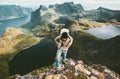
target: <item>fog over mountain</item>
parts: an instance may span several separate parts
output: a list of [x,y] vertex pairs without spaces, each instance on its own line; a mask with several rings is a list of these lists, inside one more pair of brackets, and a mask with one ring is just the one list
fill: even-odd
[[25,8],[20,6],[12,5],[0,5],[0,20],[5,20],[18,18],[23,17],[30,15],[31,11],[31,9],[29,8]]

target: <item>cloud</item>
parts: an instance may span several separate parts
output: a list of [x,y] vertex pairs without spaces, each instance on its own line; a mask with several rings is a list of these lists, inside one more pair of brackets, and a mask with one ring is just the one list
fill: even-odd
[[0,3],[6,3],[7,2],[11,4],[15,3],[18,4],[25,3],[23,4],[27,3],[25,4],[33,3],[34,4],[39,3],[44,4],[48,4],[51,3],[49,4],[54,3],[59,3],[70,2],[74,2],[78,3],[82,2],[89,3],[104,2],[109,2],[107,3],[112,2],[120,2],[119,0],[18,0],[20,1],[16,0],[0,0]]

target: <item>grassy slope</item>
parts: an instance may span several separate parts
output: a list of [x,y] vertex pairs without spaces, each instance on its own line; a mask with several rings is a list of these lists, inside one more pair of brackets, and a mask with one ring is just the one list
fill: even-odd
[[19,30],[12,28],[7,28],[6,32],[0,37],[0,79],[4,79],[5,77],[9,75],[8,72],[8,62],[13,58],[16,53],[22,50],[27,47],[29,47],[40,41],[40,39],[38,38],[32,38],[34,37],[30,35],[26,35],[24,34]]

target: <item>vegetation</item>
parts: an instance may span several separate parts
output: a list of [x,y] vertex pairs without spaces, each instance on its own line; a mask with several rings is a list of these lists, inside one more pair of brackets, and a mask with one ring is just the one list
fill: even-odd
[[51,18],[52,14],[50,13],[45,13],[42,17],[43,21],[44,20]]
[[[106,40],[103,40],[95,37],[89,34],[85,33],[81,31],[79,31],[77,32],[72,33],[73,38],[75,39],[71,48],[69,51],[69,53],[68,53],[70,58],[77,59],[82,59],[84,62],[91,63],[101,64],[106,66],[111,69],[119,73],[120,73],[120,68],[119,70],[120,62],[119,64],[120,56],[119,54],[120,50],[120,44],[117,43],[120,42],[120,36],[118,36],[114,38]],[[96,69],[100,70],[99,67]]]
[[39,25],[32,29],[31,28],[31,33],[32,33],[37,36],[45,36],[49,34],[50,30],[49,25],[48,27],[48,22],[44,22],[44,24],[43,25]]
[[2,79],[9,75],[8,72],[8,62],[13,58],[16,53],[26,48],[27,47],[29,47],[40,41],[40,39],[38,38],[33,38],[33,36],[31,35],[26,35],[21,32],[21,31],[14,28],[7,28],[6,32],[0,37],[0,79]]
[[84,30],[95,27],[100,27],[104,25],[103,23],[94,22],[88,19],[81,19],[77,20],[69,20],[65,23],[65,27],[73,30]]
[[[75,24],[77,23],[73,21],[68,21],[71,22],[66,24],[66,28],[69,28],[71,30],[71,34],[74,39],[74,41],[71,48],[69,49],[68,56],[69,57],[73,59],[80,60],[78,59],[82,59],[82,60],[87,63],[91,63],[94,64],[92,63],[100,64],[104,65],[113,70],[117,72],[118,73],[120,73],[120,68],[119,70],[120,64],[119,62],[120,58],[120,54],[119,56],[120,48],[119,50],[120,46],[120,43],[119,45],[120,40],[120,36],[115,37],[111,39],[104,40],[91,35],[91,34],[86,33],[81,30],[77,29],[76,31],[70,28],[74,27],[74,23]],[[48,38],[49,39],[51,39],[51,37],[54,37],[52,38],[53,40],[58,34],[59,36],[59,30],[58,32],[54,32],[49,35]],[[100,69],[98,65],[97,68],[97,69],[101,71],[101,67]],[[51,34],[52,36],[50,36]]]
[[19,74],[15,74],[15,75],[10,76],[4,79],[15,79],[18,75],[19,77]]

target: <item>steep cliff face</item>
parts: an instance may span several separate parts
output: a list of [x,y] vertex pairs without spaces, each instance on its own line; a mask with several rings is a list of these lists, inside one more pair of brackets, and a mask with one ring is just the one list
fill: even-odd
[[30,15],[31,11],[31,9],[30,8],[26,8],[14,5],[0,5],[0,20],[5,20],[18,18],[23,17]]
[[33,71],[28,74],[22,76],[18,75],[12,76],[10,79],[14,79],[12,77],[14,77],[16,79],[34,79],[32,78],[36,79],[34,78],[39,79],[119,79],[120,77],[118,74],[110,70],[106,67],[101,65],[94,64],[90,65],[84,64],[83,61],[79,60],[80,61],[76,61],[72,59],[68,59],[67,61],[63,63],[61,69],[57,70],[55,66],[54,65],[49,67],[44,68],[36,70]]
[[32,22],[36,22],[37,21],[39,25],[41,20],[41,15],[40,11],[41,9],[41,5],[39,8],[31,13],[31,17],[30,21]]

